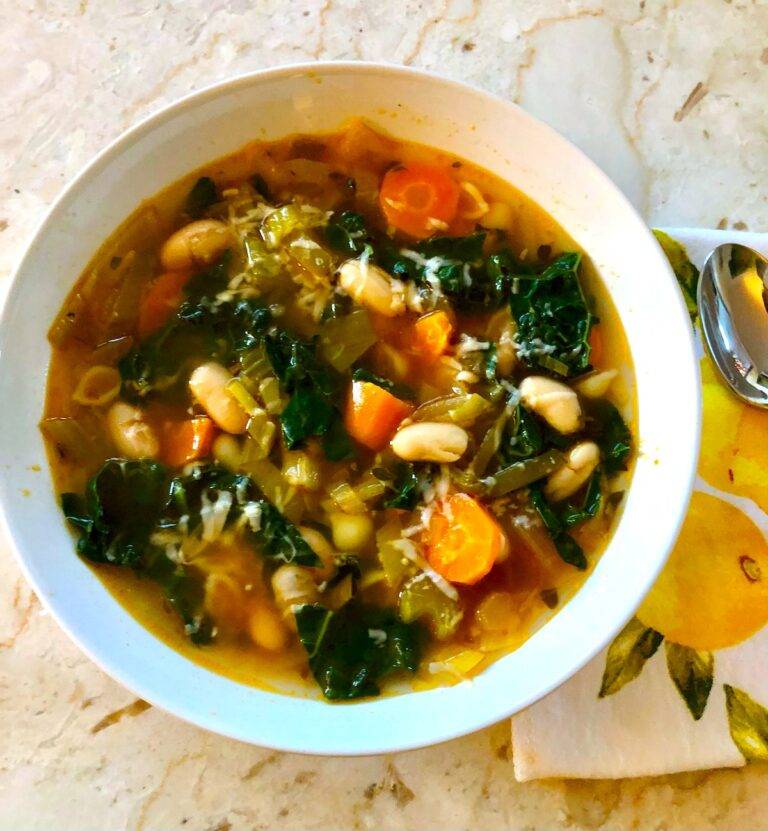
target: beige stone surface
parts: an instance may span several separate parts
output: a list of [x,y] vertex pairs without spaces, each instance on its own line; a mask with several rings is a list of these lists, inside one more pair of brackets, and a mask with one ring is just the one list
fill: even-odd
[[[516,101],[566,134],[603,166],[653,224],[768,228],[768,132],[768,5],[762,0],[455,0],[295,0],[292,4],[273,0],[0,0],[0,295],[32,229],[68,179],[102,147],[137,120],[180,95],[233,74],[287,62],[320,59],[383,60],[420,66],[474,83]],[[78,652],[41,609],[0,540],[0,831],[115,829],[158,829],[347,828],[531,829],[536,828],[768,828],[768,770],[758,767],[638,781],[514,783],[507,723],[437,748],[372,759],[313,759],[265,751],[211,735],[134,700]]]

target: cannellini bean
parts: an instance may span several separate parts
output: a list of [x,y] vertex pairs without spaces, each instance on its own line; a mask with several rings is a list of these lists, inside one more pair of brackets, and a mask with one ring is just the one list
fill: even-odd
[[343,512],[334,512],[329,515],[334,544],[339,551],[357,551],[363,548],[373,535],[373,522],[368,514],[350,514]]
[[550,474],[544,488],[545,495],[553,501],[560,501],[570,496],[580,489],[587,481],[594,471],[600,461],[600,453],[597,444],[591,441],[584,441],[573,446],[566,454],[563,465]]
[[600,398],[606,395],[617,375],[618,371],[614,369],[611,369],[602,371],[590,373],[574,383],[574,387],[578,393],[587,398],[595,399]]
[[384,270],[373,264],[361,262],[360,260],[349,260],[342,265],[339,274],[339,282],[344,291],[357,302],[387,317],[393,317],[405,313],[405,289],[401,282],[391,277]]
[[145,421],[143,411],[138,407],[119,401],[110,406],[106,419],[110,437],[121,455],[130,459],[155,458],[159,454],[160,444],[156,431]]
[[544,376],[529,376],[524,378],[519,387],[520,394],[524,404],[545,419],[554,429],[563,434],[567,434],[577,431],[581,424],[581,409],[576,392],[567,385]]
[[222,430],[232,434],[243,433],[246,428],[248,416],[228,391],[227,386],[234,376],[223,366],[215,362],[208,362],[197,367],[192,373],[189,380],[189,387],[194,397]]
[[317,576],[321,579],[327,579],[331,577],[335,569],[335,564],[334,562],[335,554],[330,544],[323,534],[313,528],[306,526],[299,526],[298,529],[304,539],[318,556],[322,562],[322,566],[315,569]]
[[464,429],[454,424],[434,422],[417,422],[409,425],[399,430],[391,441],[391,446],[396,455],[407,461],[429,461],[441,463],[450,463],[459,459],[467,449],[468,435]]
[[160,258],[162,266],[169,271],[179,271],[212,264],[232,243],[232,237],[228,226],[221,221],[208,219],[195,221],[183,227],[170,236],[161,249]]
[[313,603],[319,600],[319,592],[310,570],[300,566],[287,564],[279,567],[272,576],[271,582],[277,604],[280,609],[285,616],[291,613],[293,606]]
[[242,451],[240,443],[236,437],[227,433],[221,433],[213,440],[212,451],[213,457],[219,462],[231,470],[238,470],[242,455]]
[[288,632],[284,624],[276,613],[266,605],[261,605],[253,609],[248,619],[248,631],[251,638],[256,645],[270,651],[277,651],[283,648],[287,642]]

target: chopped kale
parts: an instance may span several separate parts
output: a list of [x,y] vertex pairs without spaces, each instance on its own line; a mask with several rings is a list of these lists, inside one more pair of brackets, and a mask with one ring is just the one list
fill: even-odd
[[209,208],[218,201],[217,189],[213,180],[209,177],[201,177],[196,182],[188,194],[185,204],[185,211],[191,218],[196,219],[200,218],[206,211]]
[[[384,502],[384,508],[396,508],[406,510],[413,510],[417,504],[420,494],[419,480],[414,465],[408,462],[398,462],[395,466],[392,478],[381,479],[386,483],[390,495]],[[376,469],[374,473],[389,476],[388,471]]]
[[529,487],[530,502],[539,514],[552,540],[559,555],[563,561],[581,570],[587,569],[587,562],[584,552],[577,542],[565,531],[565,525],[547,500],[540,485],[535,484]]
[[600,484],[601,473],[598,467],[589,479],[582,506],[575,506],[570,503],[566,504],[562,512],[561,517],[563,525],[567,528],[571,528],[578,524],[596,516],[600,508],[602,498]]
[[517,328],[518,355],[530,366],[540,366],[562,376],[578,375],[588,370],[590,350],[588,339],[593,319],[588,309],[578,278],[581,254],[567,253],[561,255],[540,274],[512,274],[510,306]]
[[371,238],[362,215],[352,211],[345,211],[331,217],[325,230],[326,240],[334,250],[351,257],[356,257],[363,253],[367,245],[370,245]]
[[603,467],[609,475],[626,469],[628,457],[631,451],[631,433],[618,410],[613,404],[606,400],[600,399],[588,403],[585,432],[600,446]]
[[318,604],[304,605],[295,610],[298,633],[308,655],[310,668],[325,697],[330,700],[348,700],[379,694],[379,681],[395,672],[402,671],[414,672],[418,667],[420,656],[420,631],[416,623],[403,623],[393,611],[350,602],[334,613]]

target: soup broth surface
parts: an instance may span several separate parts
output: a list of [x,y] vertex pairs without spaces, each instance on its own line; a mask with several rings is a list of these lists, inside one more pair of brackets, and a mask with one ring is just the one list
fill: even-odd
[[397,140],[355,120],[331,135],[300,135],[250,145],[187,176],[144,204],[107,240],[81,275],[50,331],[52,353],[43,421],[56,488],[79,540],[77,549],[118,602],[157,637],[196,663],[248,685],[339,700],[455,683],[519,646],[572,596],[597,562],[614,526],[632,466],[633,374],[627,343],[615,309],[589,259],[545,211],[515,188],[473,164],[434,149]]

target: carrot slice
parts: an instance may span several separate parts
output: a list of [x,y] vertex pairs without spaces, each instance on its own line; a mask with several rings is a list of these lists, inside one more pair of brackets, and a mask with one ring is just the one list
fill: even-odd
[[425,238],[435,233],[447,231],[457,212],[460,190],[458,185],[444,169],[426,164],[413,164],[388,171],[383,178],[380,191],[380,205],[389,225],[418,239]]
[[352,381],[346,405],[344,421],[348,433],[357,441],[372,450],[378,451],[386,445],[403,419],[409,415],[413,408],[411,404],[396,397],[378,385],[365,381]]
[[139,311],[138,328],[138,335],[142,339],[152,334],[163,326],[180,306],[183,298],[183,289],[191,276],[188,272],[181,271],[177,272],[168,272],[161,275],[149,284],[142,298]]
[[212,442],[218,431],[213,421],[207,417],[202,416],[182,421],[167,421],[163,424],[161,447],[161,460],[166,464],[172,467],[177,467],[208,456],[211,450]]
[[590,363],[594,366],[599,365],[602,361],[604,350],[603,338],[599,325],[594,325],[590,331],[588,341],[590,348]]
[[507,542],[505,535],[495,520],[477,500],[465,493],[457,493],[448,497],[443,503],[440,511],[434,513],[425,535],[426,557],[431,566],[448,581],[468,585],[475,584],[489,572],[496,561],[506,552]]
[[453,326],[447,313],[443,311],[435,311],[419,317],[414,325],[413,338],[413,346],[418,353],[428,358],[433,359],[438,357],[446,351],[453,331]]

